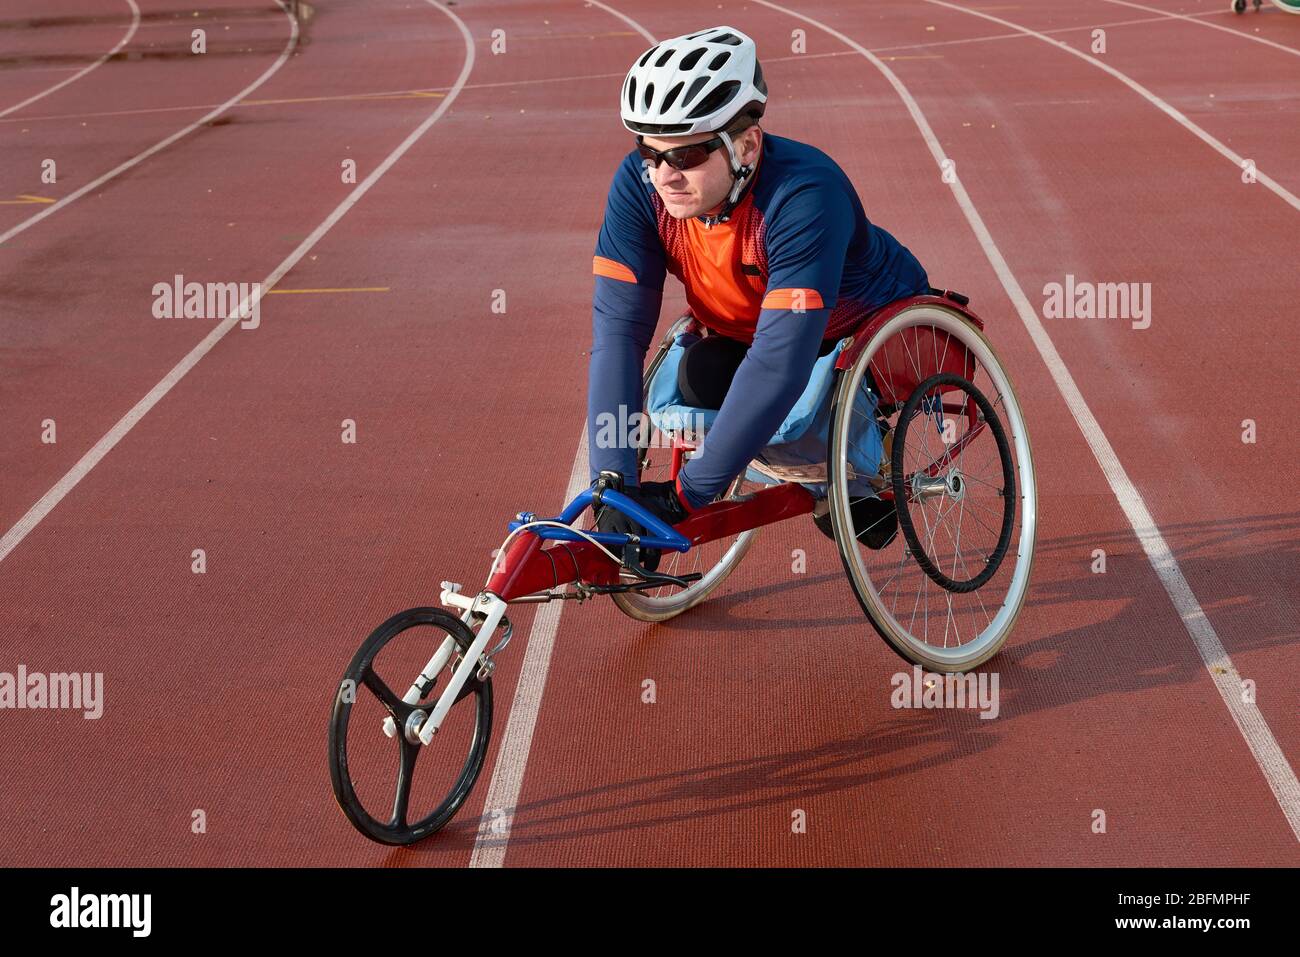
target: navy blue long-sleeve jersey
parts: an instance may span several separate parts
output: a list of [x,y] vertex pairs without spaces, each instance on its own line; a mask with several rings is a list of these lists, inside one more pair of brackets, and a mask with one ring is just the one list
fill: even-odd
[[706,455],[689,460],[680,473],[677,490],[689,508],[700,507],[721,493],[770,439],[804,390],[823,339],[847,335],[869,311],[896,299],[929,291],[927,274],[907,248],[867,218],[851,181],[831,158],[815,147],[764,132],[756,171],[728,221],[710,226],[700,217],[681,220],[671,216],[647,176],[635,149],[625,157],[614,176],[594,256],[593,337],[589,376],[588,428],[592,479],[603,469],[617,470],[636,484],[636,450],[626,442],[603,448],[596,438],[599,416],[642,411],[642,369],[659,316],[666,272],[682,281],[693,316],[712,331],[750,344],[706,441]]

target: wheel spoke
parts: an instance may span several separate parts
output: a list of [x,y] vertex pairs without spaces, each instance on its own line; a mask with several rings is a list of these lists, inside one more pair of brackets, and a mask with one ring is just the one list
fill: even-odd
[[379,700],[394,719],[400,724],[412,707],[405,704],[379,677],[375,672],[372,664],[367,666],[362,675],[362,682]]
[[399,771],[392,815],[389,826],[403,828],[408,826],[407,816],[414,769],[419,747],[407,741],[404,735],[399,734],[400,758]]
[[[976,328],[949,309],[924,305],[905,309],[871,331],[867,351],[858,357],[837,397],[832,464],[863,460],[872,447],[862,395],[874,379],[878,420],[882,437],[892,433],[892,453],[884,463],[901,530],[895,553],[840,545],[847,573],[872,623],[892,645],[916,662],[935,660],[956,665],[984,660],[1001,644],[1025,597],[1033,545],[1034,488],[1023,417],[998,359]],[[961,476],[964,489],[919,491],[912,478],[950,480],[949,470]],[[842,508],[872,497],[849,493],[850,479],[838,472],[833,500]],[[945,424],[956,432],[956,446],[942,430]],[[986,603],[981,588],[995,587]],[[935,634],[928,633],[933,609]]]

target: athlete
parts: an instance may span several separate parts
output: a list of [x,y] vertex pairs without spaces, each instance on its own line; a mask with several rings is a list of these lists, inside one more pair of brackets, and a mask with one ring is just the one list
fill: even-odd
[[[771,438],[803,392],[817,358],[830,352],[872,310],[896,299],[930,291],[927,275],[914,256],[889,233],[868,221],[852,183],[832,158],[810,145],[763,132],[759,124],[768,93],[752,40],[734,28],[722,26],[664,41],[639,56],[624,80],[621,96],[621,119],[637,143],[615,172],[594,256],[593,339],[589,371],[588,429],[592,483],[603,469],[622,473],[626,493],[672,526],[723,493]],[[711,332],[684,351],[678,382],[687,405],[719,410],[701,456],[688,460],[675,482],[639,482],[635,443],[597,442],[599,417],[643,409],[642,368],[659,318],[666,272],[682,281],[692,315]],[[898,525],[891,503],[868,497],[851,506],[860,541],[879,549],[893,539]],[[643,534],[640,526],[611,509],[600,510],[598,529]],[[819,530],[834,539],[829,515],[815,517]],[[642,551],[647,569],[658,565],[656,550]]]

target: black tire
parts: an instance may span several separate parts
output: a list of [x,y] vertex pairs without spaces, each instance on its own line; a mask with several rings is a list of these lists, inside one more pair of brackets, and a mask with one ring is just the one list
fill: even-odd
[[[999,417],[985,396],[967,379],[952,373],[940,373],[927,378],[914,389],[900,412],[892,448],[891,481],[899,526],[916,562],[933,581],[945,590],[958,593],[969,593],[981,587],[995,574],[1007,552],[1014,526],[1016,494],[1015,474],[1009,443]],[[907,503],[904,469],[907,434],[917,410],[927,394],[938,386],[951,386],[961,390],[973,399],[996,442],[1003,474],[1003,516],[998,540],[983,569],[968,580],[956,580],[945,574],[933,563],[918,535]]]
[[[465,764],[445,799],[430,813],[412,823],[405,819],[416,760],[423,745],[413,744],[401,732],[409,715],[418,709],[428,712],[446,684],[436,679],[446,677],[472,643],[475,636],[461,620],[443,609],[420,607],[400,612],[383,623],[367,638],[349,664],[335,697],[329,732],[329,764],[334,794],[342,812],[358,831],[374,841],[390,845],[409,845],[429,836],[446,825],[465,802],[482,769],[489,744],[492,716],[491,677],[481,681],[474,674],[466,683],[454,707],[460,707],[467,697],[475,698],[474,730]],[[358,695],[345,695],[348,684],[357,693],[363,686],[380,701],[396,723],[399,752],[398,775],[393,812],[388,822],[380,821],[367,811],[357,794],[348,770],[348,724]],[[460,651],[428,686],[417,705],[408,705],[374,673],[373,662],[384,646],[407,630],[419,627],[430,627],[453,637]],[[442,743],[437,736],[428,747],[437,747]]]
[[[1007,373],[986,337],[967,317],[946,306],[919,304],[905,308],[872,331],[849,367],[837,372],[828,448],[830,514],[837,547],[849,583],[868,621],[883,640],[906,661],[937,673],[966,673],[995,657],[1014,627],[1029,591],[1037,527],[1038,493],[1027,427]],[[938,590],[929,598],[934,582],[912,557],[908,540],[900,535],[880,551],[861,544],[851,503],[869,495],[861,488],[861,466],[849,467],[849,454],[863,421],[855,410],[861,394],[880,395],[875,385],[899,373],[917,384],[936,370],[923,367],[930,338],[945,353],[955,342],[973,363],[974,373],[964,373],[992,401],[1013,451],[1016,530],[999,574],[969,595]],[[895,396],[892,388],[876,406],[875,417],[887,449],[917,444],[915,439],[899,440],[896,421],[915,388],[910,383],[906,392]],[[891,451],[873,488],[893,491],[894,459]],[[953,643],[946,630],[931,637],[926,608],[933,603],[937,630],[951,622]],[[890,359],[885,346],[894,341],[914,344]],[[998,538],[996,512],[989,524],[989,539]],[[1000,456],[994,455],[988,472],[1001,470]]]

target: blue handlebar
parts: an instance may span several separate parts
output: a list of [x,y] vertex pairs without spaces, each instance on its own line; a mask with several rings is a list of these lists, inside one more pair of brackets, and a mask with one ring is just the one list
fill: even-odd
[[[640,539],[641,547],[686,552],[691,548],[691,542],[658,517],[623,493],[613,489],[607,489],[602,493],[601,502],[640,524],[649,533]],[[628,534],[617,532],[586,531],[580,534],[572,529],[544,526],[530,531],[542,539],[578,542],[592,539],[604,545],[621,548],[631,542]],[[570,525],[593,504],[593,489],[581,491],[557,518],[539,519]],[[520,518],[509,523],[509,531],[514,531],[528,522],[539,520],[533,513],[521,513]]]

